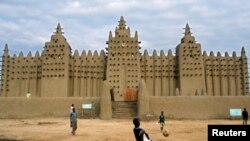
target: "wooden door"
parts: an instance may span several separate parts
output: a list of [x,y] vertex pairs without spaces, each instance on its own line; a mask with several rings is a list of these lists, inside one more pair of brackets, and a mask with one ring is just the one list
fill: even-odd
[[135,88],[125,88],[124,91],[124,101],[137,101],[138,97],[138,90]]

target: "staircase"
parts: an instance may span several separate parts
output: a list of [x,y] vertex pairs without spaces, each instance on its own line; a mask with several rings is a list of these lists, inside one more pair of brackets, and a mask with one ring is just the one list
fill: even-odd
[[117,102],[112,102],[112,109],[113,113],[112,114],[112,118],[117,119],[131,119],[137,116],[137,102],[128,102],[118,101],[120,102],[115,101]]

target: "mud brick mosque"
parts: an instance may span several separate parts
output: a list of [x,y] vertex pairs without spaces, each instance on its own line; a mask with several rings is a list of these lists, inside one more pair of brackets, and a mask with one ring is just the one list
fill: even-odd
[[[167,111],[171,113],[169,108],[171,104],[178,109],[183,101],[190,100],[189,106],[196,102],[201,104],[213,102],[213,98],[219,103],[225,101],[229,101],[226,105],[225,109],[236,103],[236,107],[249,106],[243,103],[249,103],[249,95],[248,78],[248,65],[246,53],[243,46],[239,57],[234,51],[231,56],[226,52],[225,54],[202,51],[200,44],[196,42],[195,38],[192,34],[188,24],[186,24],[184,34],[176,48],[174,56],[171,49],[166,53],[162,50],[158,53],[155,49],[150,56],[147,50],[141,51],[140,43],[137,30],[132,37],[129,28],[126,24],[126,22],[122,16],[113,34],[110,30],[108,40],[106,43],[108,47],[99,52],[95,51],[85,51],[79,52],[76,50],[72,55],[71,47],[64,36],[60,24],[57,25],[55,33],[51,36],[51,40],[45,43],[44,49],[41,53],[37,52],[33,56],[30,51],[26,57],[21,51],[18,55],[10,56],[7,44],[5,46],[4,53],[2,56],[2,74],[1,97],[10,98],[26,98],[28,92],[34,100],[43,99],[65,99],[65,97],[79,99],[80,97],[79,105],[85,100],[91,99],[99,107],[95,112],[105,119],[114,116],[114,105],[118,103],[134,103],[136,110],[134,114],[142,115],[154,111],[166,110],[158,107],[166,105]],[[188,117],[188,115],[180,116],[174,112],[168,116],[177,117]],[[217,118],[218,112],[210,114]],[[178,99],[182,101],[178,104]],[[202,96],[202,100],[198,101]],[[244,101],[247,97],[248,100]]]

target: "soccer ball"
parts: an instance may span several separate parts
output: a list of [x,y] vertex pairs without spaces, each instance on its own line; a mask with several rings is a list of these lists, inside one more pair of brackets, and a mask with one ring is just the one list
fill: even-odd
[[169,135],[169,131],[165,129],[162,134],[164,135],[162,136],[168,137]]

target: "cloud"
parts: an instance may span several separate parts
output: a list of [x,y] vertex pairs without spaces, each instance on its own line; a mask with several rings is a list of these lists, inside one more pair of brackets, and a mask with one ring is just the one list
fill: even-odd
[[215,9],[211,7],[203,6],[192,6],[190,10],[191,10],[192,13],[196,13],[207,18],[221,15],[225,13],[226,11],[223,9]]
[[122,14],[127,21],[127,25],[130,26],[132,36],[136,30],[139,32],[139,38],[141,41],[142,50],[147,49],[151,51],[154,49],[161,50],[174,49],[179,42],[183,35],[183,28],[187,22],[191,25],[193,34],[204,50],[225,51],[231,52],[235,50],[239,52],[241,46],[249,46],[250,21],[249,16],[250,2],[246,2],[242,0],[234,1],[229,2],[225,0],[218,1],[214,0],[209,1],[189,0],[181,0],[177,1],[167,0],[107,0],[103,1],[97,0],[88,1],[82,0],[41,1],[17,0],[4,0],[0,2],[0,43],[2,47],[6,41],[10,46],[10,50],[29,52],[29,50],[34,51],[43,49],[44,42],[50,40],[50,36],[54,31],[57,23],[60,22],[64,29],[65,35],[73,50],[78,49],[80,53],[83,50],[100,50],[106,47],[105,41],[108,39],[108,34],[111,29],[113,33],[119,19]]

